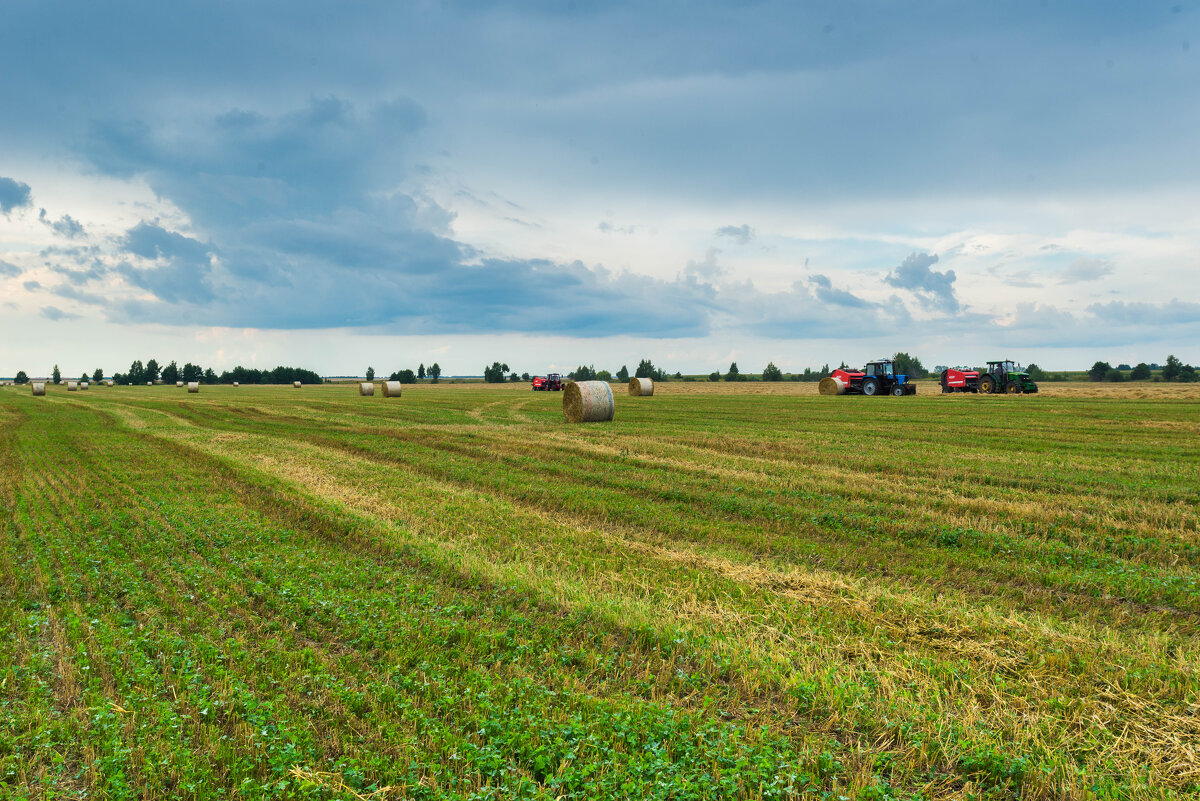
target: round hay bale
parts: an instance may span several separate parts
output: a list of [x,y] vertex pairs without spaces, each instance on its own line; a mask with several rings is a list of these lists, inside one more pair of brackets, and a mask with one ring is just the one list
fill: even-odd
[[115,383],[114,379],[104,379],[103,382],[104,386],[109,387],[113,387]]
[[[181,388],[184,386],[184,382],[181,380],[177,380],[175,384],[177,388]],[[190,387],[190,382],[189,384],[189,389]]]
[[187,382],[187,389],[188,393],[199,393],[199,382]]
[[614,402],[611,386],[605,381],[569,382],[564,390],[563,401],[564,418],[571,423],[611,421],[614,415]]
[[77,382],[71,381],[67,381],[67,391],[72,392],[77,391],[78,387]]
[[89,387],[89,383],[87,382],[80,382],[80,383],[79,387],[81,391],[86,391]]
[[840,395],[845,393],[847,384],[837,377],[827,376],[819,381],[819,393],[822,395]]
[[235,380],[232,384],[233,387],[239,387],[240,385],[240,383],[236,381]]
[[293,387],[297,389],[301,388],[301,382],[299,381],[294,381],[293,383]]
[[628,386],[629,395],[634,397],[645,396],[652,396],[654,391],[654,387],[652,379],[643,377],[641,378],[636,377],[630,379]]
[[383,396],[388,398],[395,397],[401,397],[402,391],[402,384],[398,381],[387,381],[382,384],[382,392]]
[[44,382],[32,382],[31,386],[33,396],[44,396],[46,393]]
[[360,396],[373,396],[375,391],[375,386],[373,382],[362,382],[360,385]]
[[147,381],[146,384],[146,386],[153,386],[153,382],[151,381]]

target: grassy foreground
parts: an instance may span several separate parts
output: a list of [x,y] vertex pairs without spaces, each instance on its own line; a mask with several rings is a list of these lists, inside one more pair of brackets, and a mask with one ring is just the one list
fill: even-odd
[[823,398],[811,386],[664,385],[653,398],[618,397],[615,423],[570,426],[561,420],[561,396],[514,387],[416,387],[399,399],[360,398],[353,387],[208,387],[195,396],[171,387],[0,392],[0,798],[918,798],[1200,798],[1200,399],[1177,387],[985,397]]

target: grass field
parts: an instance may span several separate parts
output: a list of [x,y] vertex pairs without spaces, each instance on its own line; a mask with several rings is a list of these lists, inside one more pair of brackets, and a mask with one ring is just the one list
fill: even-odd
[[928,384],[916,398],[817,397],[815,385],[668,384],[651,398],[618,397],[615,423],[567,426],[559,396],[515,386],[418,386],[399,399],[360,398],[351,386],[304,387],[94,388],[85,393],[0,391],[0,798],[919,798],[1200,798],[1200,396],[1195,388],[1164,385],[1050,385],[1037,397],[936,396]]

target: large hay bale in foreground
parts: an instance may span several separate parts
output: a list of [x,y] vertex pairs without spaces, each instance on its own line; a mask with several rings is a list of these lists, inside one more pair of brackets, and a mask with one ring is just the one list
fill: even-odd
[[187,382],[187,389],[188,393],[199,393],[199,382]]
[[360,385],[360,396],[373,396],[375,391],[375,386],[373,382],[362,382]]
[[31,386],[33,396],[44,396],[46,393],[44,382],[32,382]]
[[611,421],[614,415],[614,402],[611,387],[606,381],[569,382],[564,390],[563,409],[565,419],[571,423]]
[[845,393],[847,384],[839,378],[831,376],[827,376],[819,381],[819,393],[822,395],[840,395]]
[[382,384],[382,392],[383,396],[388,398],[395,397],[401,397],[402,391],[402,384],[398,381],[387,381]]
[[72,392],[77,391],[78,387],[77,382],[71,381],[67,381],[67,391]]
[[293,383],[293,387],[297,389],[301,388],[301,382],[299,381],[294,381]]
[[643,377],[634,377],[629,380],[628,389],[630,396],[636,397],[643,396],[652,396],[654,392],[654,387],[652,379]]

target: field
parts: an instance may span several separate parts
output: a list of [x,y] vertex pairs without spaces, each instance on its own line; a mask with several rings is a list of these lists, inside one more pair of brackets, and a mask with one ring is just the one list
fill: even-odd
[[1049,385],[1036,397],[937,396],[929,384],[914,398],[817,397],[815,385],[667,383],[651,398],[618,397],[615,423],[570,426],[562,421],[560,394],[478,385],[406,387],[403,399],[360,398],[352,386],[204,387],[197,396],[173,387],[93,388],[87,391],[0,389],[0,798],[481,798],[1144,799],[1200,797],[1200,396],[1195,388],[1170,385]]

